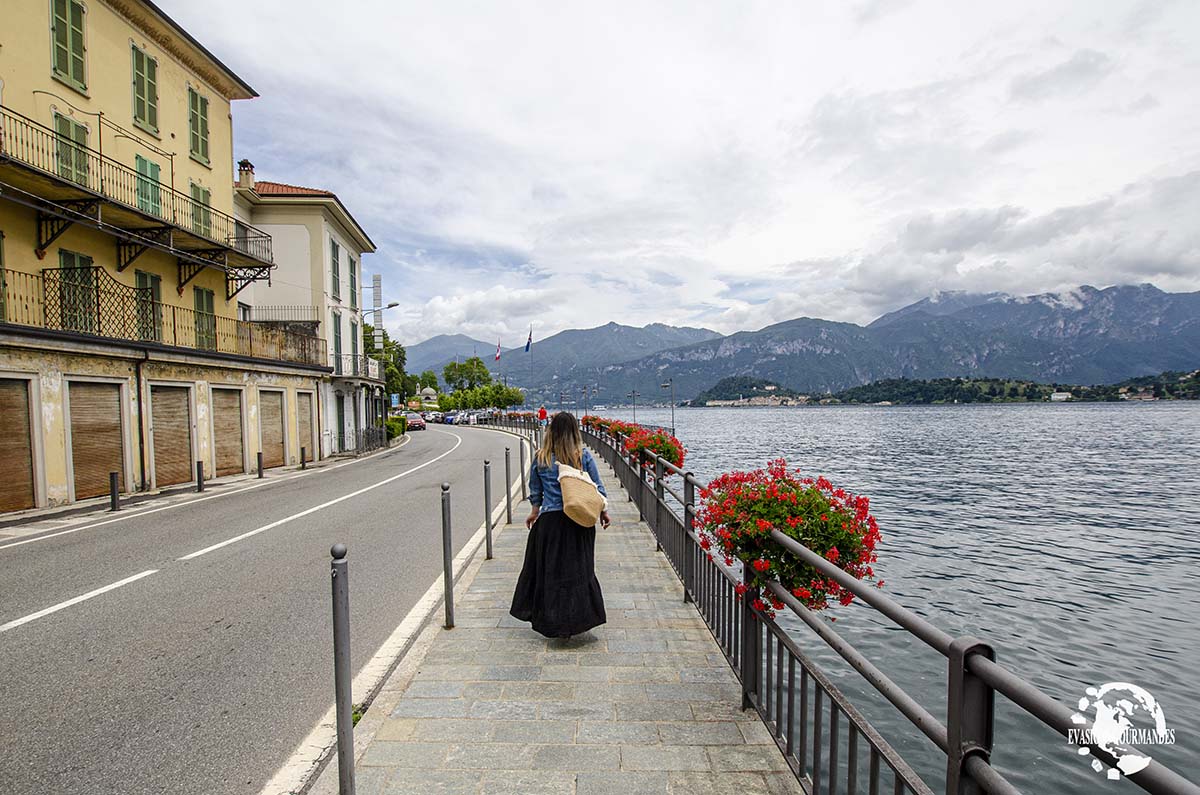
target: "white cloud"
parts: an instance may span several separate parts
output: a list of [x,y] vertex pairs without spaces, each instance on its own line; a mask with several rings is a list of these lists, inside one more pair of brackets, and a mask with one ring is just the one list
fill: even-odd
[[1172,184],[1192,186],[1199,164],[1200,4],[1144,1],[977,4],[892,0],[846,4],[666,3],[430,4],[369,0],[336,6],[264,0],[258,2],[162,0],[167,10],[264,95],[236,106],[237,156],[253,159],[261,177],[334,189],[381,247],[363,268],[384,274],[385,297],[404,304],[387,322],[404,341],[455,331],[517,345],[533,321],[539,334],[615,321],[689,323],[733,332],[804,314],[860,322],[941,287],[1035,292],[1085,282],[1154,281],[1165,289],[1200,289],[1191,195],[1163,199]]

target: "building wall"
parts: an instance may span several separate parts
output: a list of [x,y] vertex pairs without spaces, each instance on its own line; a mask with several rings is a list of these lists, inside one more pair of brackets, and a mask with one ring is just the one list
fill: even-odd
[[[5,0],[0,36],[0,73],[3,77],[2,105],[52,128],[54,111],[69,116],[89,129],[88,146],[132,168],[138,154],[160,164],[160,180],[187,195],[191,180],[211,190],[213,208],[232,214],[232,123],[229,86],[217,87],[219,76],[193,55],[170,28],[154,19],[138,2],[89,0],[85,3],[86,93],[55,78],[52,68],[51,0]],[[158,135],[134,126],[132,86],[132,46],[137,45],[158,61]],[[209,99],[209,165],[202,164],[189,156],[188,90],[189,85]],[[147,145],[175,154],[171,159],[97,124],[97,111]],[[140,20],[139,26],[116,10],[118,6]]]

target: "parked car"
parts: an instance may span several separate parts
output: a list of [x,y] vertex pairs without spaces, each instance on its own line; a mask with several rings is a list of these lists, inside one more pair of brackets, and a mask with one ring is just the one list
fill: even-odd
[[418,430],[426,430],[427,428],[425,419],[419,414],[414,412],[406,414],[407,427],[409,431]]
[[457,420],[457,412],[449,412],[444,415],[443,420],[444,424],[455,424]]

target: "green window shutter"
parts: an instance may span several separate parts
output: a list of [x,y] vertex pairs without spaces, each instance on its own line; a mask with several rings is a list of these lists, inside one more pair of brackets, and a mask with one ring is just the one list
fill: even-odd
[[189,145],[191,155],[205,163],[209,161],[208,99],[189,87],[188,93],[189,105]]
[[211,350],[216,348],[216,333],[214,309],[214,293],[210,289],[194,287],[194,296],[196,341],[197,347]]
[[53,5],[52,33],[53,49],[53,72],[60,77],[69,77],[71,52],[70,37],[70,21],[68,17],[68,10],[69,0],[54,0]]
[[53,0],[51,25],[52,39],[52,68],[55,75],[82,91],[86,91],[86,50],[84,38],[85,29],[83,5],[75,0]]
[[70,79],[86,91],[85,47],[84,38],[84,10],[82,4],[73,0],[69,0],[68,5],[70,16],[70,42],[71,58]]
[[352,355],[356,362],[358,355],[358,324],[352,320],[349,325],[351,348]]
[[331,240],[331,295],[336,300],[340,300],[340,252],[339,247],[336,241]]
[[209,207],[211,200],[211,191],[193,182],[191,186],[192,210],[192,229],[195,233],[211,238],[211,211]]
[[357,298],[357,275],[356,268],[357,264],[354,258],[349,257],[349,275],[350,303],[351,307],[357,308],[358,303]]
[[60,249],[59,256],[60,265],[59,282],[60,319],[61,329],[85,333],[96,333],[98,326],[97,300],[95,274],[91,257],[81,254]]
[[157,60],[146,55],[146,89],[147,121],[149,128],[158,131],[157,114]]
[[89,164],[86,146],[88,132],[86,127],[61,114],[56,114],[54,118],[56,135],[56,156],[59,175],[84,185],[88,183]]
[[333,351],[333,359],[334,375],[342,375],[342,355],[341,334],[340,315],[336,312],[331,312],[331,332]]
[[137,205],[139,209],[157,216],[161,216],[160,168],[157,164],[144,158],[139,155],[135,155],[136,170],[138,174],[137,183]]
[[157,133],[157,92],[156,79],[157,65],[156,60],[134,45],[132,51],[133,93],[133,116],[135,123]]
[[140,270],[135,272],[136,286],[139,290],[137,298],[137,313],[139,334],[141,339],[153,341],[161,341],[162,337],[161,277],[156,274],[148,273]]

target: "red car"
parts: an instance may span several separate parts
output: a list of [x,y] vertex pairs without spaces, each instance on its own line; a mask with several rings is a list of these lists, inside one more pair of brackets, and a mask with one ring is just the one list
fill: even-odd
[[413,413],[406,413],[407,429],[411,431],[416,430],[426,430],[426,422],[419,414]]

